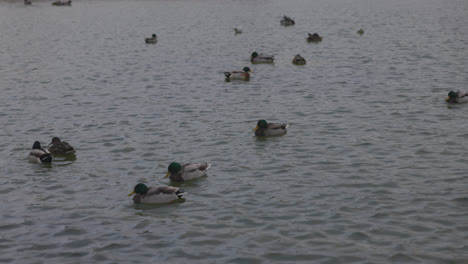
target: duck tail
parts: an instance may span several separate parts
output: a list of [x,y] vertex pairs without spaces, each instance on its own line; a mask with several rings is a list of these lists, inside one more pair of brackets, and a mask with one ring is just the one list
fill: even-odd
[[175,193],[178,197],[179,198],[183,198],[183,197],[185,193],[186,192],[182,189],[180,189],[175,192]]
[[225,78],[230,78],[231,74],[230,72],[224,72],[224,75],[227,77]]
[[52,157],[50,153],[46,153],[46,154],[41,155],[39,158],[42,163],[51,163],[52,161]]

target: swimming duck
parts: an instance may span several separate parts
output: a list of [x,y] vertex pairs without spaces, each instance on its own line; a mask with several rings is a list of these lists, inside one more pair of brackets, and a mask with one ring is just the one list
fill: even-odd
[[257,122],[257,126],[252,130],[255,131],[255,136],[281,136],[287,133],[287,129],[289,125],[286,123],[266,123],[268,122],[264,120],[260,120]]
[[181,182],[194,179],[199,178],[206,175],[207,170],[212,166],[206,162],[200,163],[189,163],[182,166],[179,163],[173,162],[168,166],[168,171],[164,177],[165,178],[169,177],[173,181],[177,182]]
[[51,154],[56,155],[64,155],[73,154],[75,153],[75,149],[68,143],[64,141],[61,141],[60,138],[56,137],[53,137],[51,142],[49,145],[48,150]]
[[463,93],[459,91],[455,92],[454,91],[450,91],[448,94],[448,96],[445,100],[446,102],[451,103],[464,103],[468,102],[468,93]]
[[63,1],[65,2],[60,1],[56,1],[52,3],[52,5],[59,6],[71,6],[71,2],[73,1]]
[[242,30],[239,26],[239,28],[234,28],[234,31],[236,35],[239,34],[243,33],[242,32]]
[[298,65],[305,65],[306,63],[305,57],[304,59],[300,54],[298,54],[293,58],[292,63]]
[[157,38],[156,34],[152,34],[152,37],[150,38],[145,38],[145,43],[150,44],[158,43],[157,42]]
[[134,190],[127,196],[135,195],[133,198],[134,203],[153,204],[157,204],[168,203],[179,199],[183,197],[184,191],[176,187],[164,186],[152,186],[148,188],[145,184],[139,182],[134,188]]
[[252,72],[249,67],[245,67],[244,66],[243,71],[236,71],[228,72],[224,72],[224,74],[226,77],[226,81],[237,80],[243,80],[248,81],[250,78],[250,73],[252,73]]
[[307,41],[310,42],[318,42],[322,41],[322,37],[320,36],[316,33],[312,34],[308,33]]
[[287,26],[294,25],[295,23],[295,21],[289,17],[287,16],[283,16],[283,17],[280,22],[281,25]]
[[356,32],[361,35],[364,34],[364,30],[362,29],[360,29]]
[[254,63],[273,63],[274,61],[274,56],[260,55],[256,52],[253,52],[251,55],[251,62]]
[[32,1],[30,0],[24,0],[24,4],[27,5],[31,5],[32,3]]
[[35,141],[33,145],[32,150],[29,154],[28,158],[30,162],[42,164],[40,163],[51,163],[52,161],[52,157],[50,153],[46,150],[42,148],[40,143],[39,141]]

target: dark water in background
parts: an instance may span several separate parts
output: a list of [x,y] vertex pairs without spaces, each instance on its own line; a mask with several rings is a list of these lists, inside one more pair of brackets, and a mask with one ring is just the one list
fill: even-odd
[[[44,1],[26,7],[20,2],[0,2],[0,125],[0,263],[183,263],[468,263],[467,124],[468,104],[448,106],[443,100],[450,90],[467,91],[468,0],[327,1],[225,0],[126,1],[74,1],[71,7],[55,7]],[[134,206],[127,195],[137,182],[170,184],[162,178],[169,162],[210,161],[209,177],[180,185],[188,192],[185,202],[164,206]],[[47,144],[56,135],[78,148],[76,161],[58,161],[50,167],[27,163],[27,155],[35,139]],[[288,134],[279,138],[256,139],[251,131],[259,118],[291,124]],[[241,69],[246,65],[254,71],[250,82],[224,82],[223,71]],[[249,54],[254,51],[276,55],[275,65],[250,65]],[[317,32],[325,38],[322,43],[312,44],[305,41],[308,32]],[[296,26],[281,27],[279,21],[283,14],[296,19]],[[290,61],[298,52],[308,60],[305,66],[293,66]],[[143,39],[156,32],[160,40],[156,45],[145,45]],[[232,28],[241,26],[244,33],[235,36]],[[362,27],[366,32],[361,37],[355,32]]]

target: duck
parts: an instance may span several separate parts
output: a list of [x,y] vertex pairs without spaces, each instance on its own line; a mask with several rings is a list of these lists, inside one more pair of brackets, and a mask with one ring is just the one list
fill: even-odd
[[298,54],[293,58],[292,63],[298,65],[305,65],[306,63],[305,57],[304,59],[300,54]]
[[63,1],[65,2],[60,1],[56,1],[52,3],[52,5],[59,6],[71,6],[71,2],[73,1],[68,0],[70,1]]
[[207,170],[212,166],[206,162],[198,163],[189,163],[182,165],[176,162],[172,162],[168,167],[168,171],[164,177],[165,178],[169,177],[171,181],[178,182],[182,182],[202,177],[207,175]]
[[157,42],[157,38],[156,34],[152,34],[152,37],[150,38],[145,38],[145,43],[150,44],[158,43]]
[[360,29],[356,32],[361,35],[364,34],[364,30],[362,29]]
[[243,32],[241,28],[239,26],[238,28],[234,28],[234,31],[236,35],[239,34],[241,34]]
[[28,158],[30,162],[42,164],[43,163],[51,163],[53,159],[51,154],[46,150],[42,148],[40,143],[39,141],[35,141],[32,148],[31,152],[29,154]]
[[236,71],[228,72],[224,72],[225,78],[226,76],[226,81],[237,80],[243,80],[248,81],[250,78],[250,73],[253,73],[249,67],[244,67],[242,71]]
[[257,126],[252,130],[255,131],[255,136],[281,136],[287,133],[287,129],[289,125],[286,123],[267,123],[267,121],[262,119],[257,122]]
[[274,61],[274,56],[264,55],[260,55],[256,52],[253,52],[251,55],[251,63],[273,63]]
[[32,1],[30,0],[24,0],[24,4],[27,5],[31,5],[32,3]]
[[458,92],[450,91],[448,94],[447,98],[444,100],[448,103],[464,103],[468,102],[468,94],[467,92],[463,92],[457,91]]
[[308,33],[307,41],[310,42],[318,42],[322,41],[322,37],[320,36],[316,33],[312,34]]
[[294,25],[295,23],[295,21],[291,18],[287,16],[283,16],[283,17],[280,22],[281,25],[287,26]]
[[161,186],[154,186],[148,187],[142,183],[138,183],[133,190],[128,196],[136,195],[133,198],[134,203],[151,204],[158,204],[169,203],[183,198],[184,190],[176,187],[159,185]]
[[64,141],[61,141],[60,138],[56,137],[53,137],[51,143],[49,144],[48,151],[53,155],[66,155],[73,154],[75,153],[75,149],[68,143]]

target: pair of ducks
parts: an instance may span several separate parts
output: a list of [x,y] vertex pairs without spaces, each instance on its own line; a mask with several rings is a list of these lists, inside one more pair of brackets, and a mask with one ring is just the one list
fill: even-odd
[[28,158],[30,162],[42,164],[40,163],[51,163],[53,159],[52,155],[56,156],[65,155],[74,155],[75,150],[68,142],[62,141],[57,137],[53,137],[52,140],[47,149],[43,149],[39,141],[35,141],[32,148],[31,152],[29,154]]
[[[142,183],[138,183],[133,190],[128,196],[136,195],[133,198],[134,203],[155,204],[160,204],[169,203],[183,198],[184,190],[177,187],[167,186],[153,186],[149,187]],[[200,163],[189,163],[184,165],[174,162],[168,166],[167,172],[164,178],[170,178],[171,181],[182,182],[199,178],[207,175],[207,170],[212,166],[206,162]],[[256,136],[281,136],[287,133],[288,123],[269,123],[265,120],[259,120],[256,127],[253,130]]]

